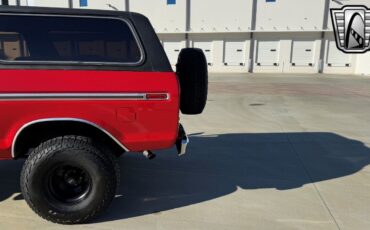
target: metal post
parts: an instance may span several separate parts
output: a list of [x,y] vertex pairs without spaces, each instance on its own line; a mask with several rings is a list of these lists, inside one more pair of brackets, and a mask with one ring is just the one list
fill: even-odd
[[185,28],[186,32],[185,34],[186,44],[186,48],[189,48],[190,46],[189,33],[191,29],[191,0],[186,0],[186,21]]
[[2,0],[1,3],[3,5],[9,5],[9,1],[7,0]]
[[69,8],[73,8],[73,0],[68,0],[68,6]]
[[319,69],[319,73],[323,73],[325,60],[324,61],[325,55],[326,42],[325,35],[325,30],[328,30],[329,16],[329,14],[330,0],[326,0],[325,3],[324,12],[324,16],[322,29],[324,30],[321,34],[321,43],[320,58]]
[[254,31],[256,30],[257,18],[257,0],[253,0],[252,13],[251,29],[250,42],[250,48],[249,65],[249,72],[251,73],[253,72],[254,58],[255,44]]
[[130,0],[125,0],[125,9],[128,13],[130,10]]

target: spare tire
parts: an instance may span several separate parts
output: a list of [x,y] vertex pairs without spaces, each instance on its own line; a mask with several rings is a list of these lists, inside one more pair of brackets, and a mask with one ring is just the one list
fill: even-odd
[[193,48],[186,48],[182,49],[179,55],[177,66],[177,71],[176,71],[180,81],[181,92],[180,109],[183,114],[190,115],[194,115],[202,113],[206,105],[208,90],[208,69],[206,57],[201,49]]

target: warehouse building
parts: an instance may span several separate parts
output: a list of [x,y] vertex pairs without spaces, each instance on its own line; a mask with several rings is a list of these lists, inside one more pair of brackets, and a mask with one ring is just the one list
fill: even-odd
[[370,52],[366,54],[346,54],[336,48],[330,13],[330,8],[340,8],[344,5],[364,5],[370,7],[370,0],[237,0],[220,1],[210,0],[52,0],[2,0],[3,4],[30,6],[64,7],[90,9],[120,10],[138,12],[142,13],[150,18],[160,38],[170,60],[175,66],[180,50],[185,47],[197,47],[203,49],[206,55],[210,72],[244,72],[267,73],[325,73],[370,75]]

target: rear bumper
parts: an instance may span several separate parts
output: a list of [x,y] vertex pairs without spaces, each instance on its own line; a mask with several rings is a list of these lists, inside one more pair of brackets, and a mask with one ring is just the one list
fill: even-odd
[[187,148],[187,147],[189,143],[190,142],[188,137],[182,125],[180,124],[178,136],[176,143],[177,151],[179,156],[186,154]]

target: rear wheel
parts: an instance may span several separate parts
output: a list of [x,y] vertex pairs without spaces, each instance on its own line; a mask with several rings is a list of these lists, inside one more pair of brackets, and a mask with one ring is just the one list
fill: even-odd
[[99,147],[94,146],[88,138],[75,136],[66,136],[50,140],[43,143],[33,151],[27,160],[22,170],[21,177],[21,189],[26,201],[33,210],[44,219],[57,223],[64,224],[75,224],[87,222],[94,218],[108,207],[114,197],[118,181],[117,176],[115,158],[102,152]]

